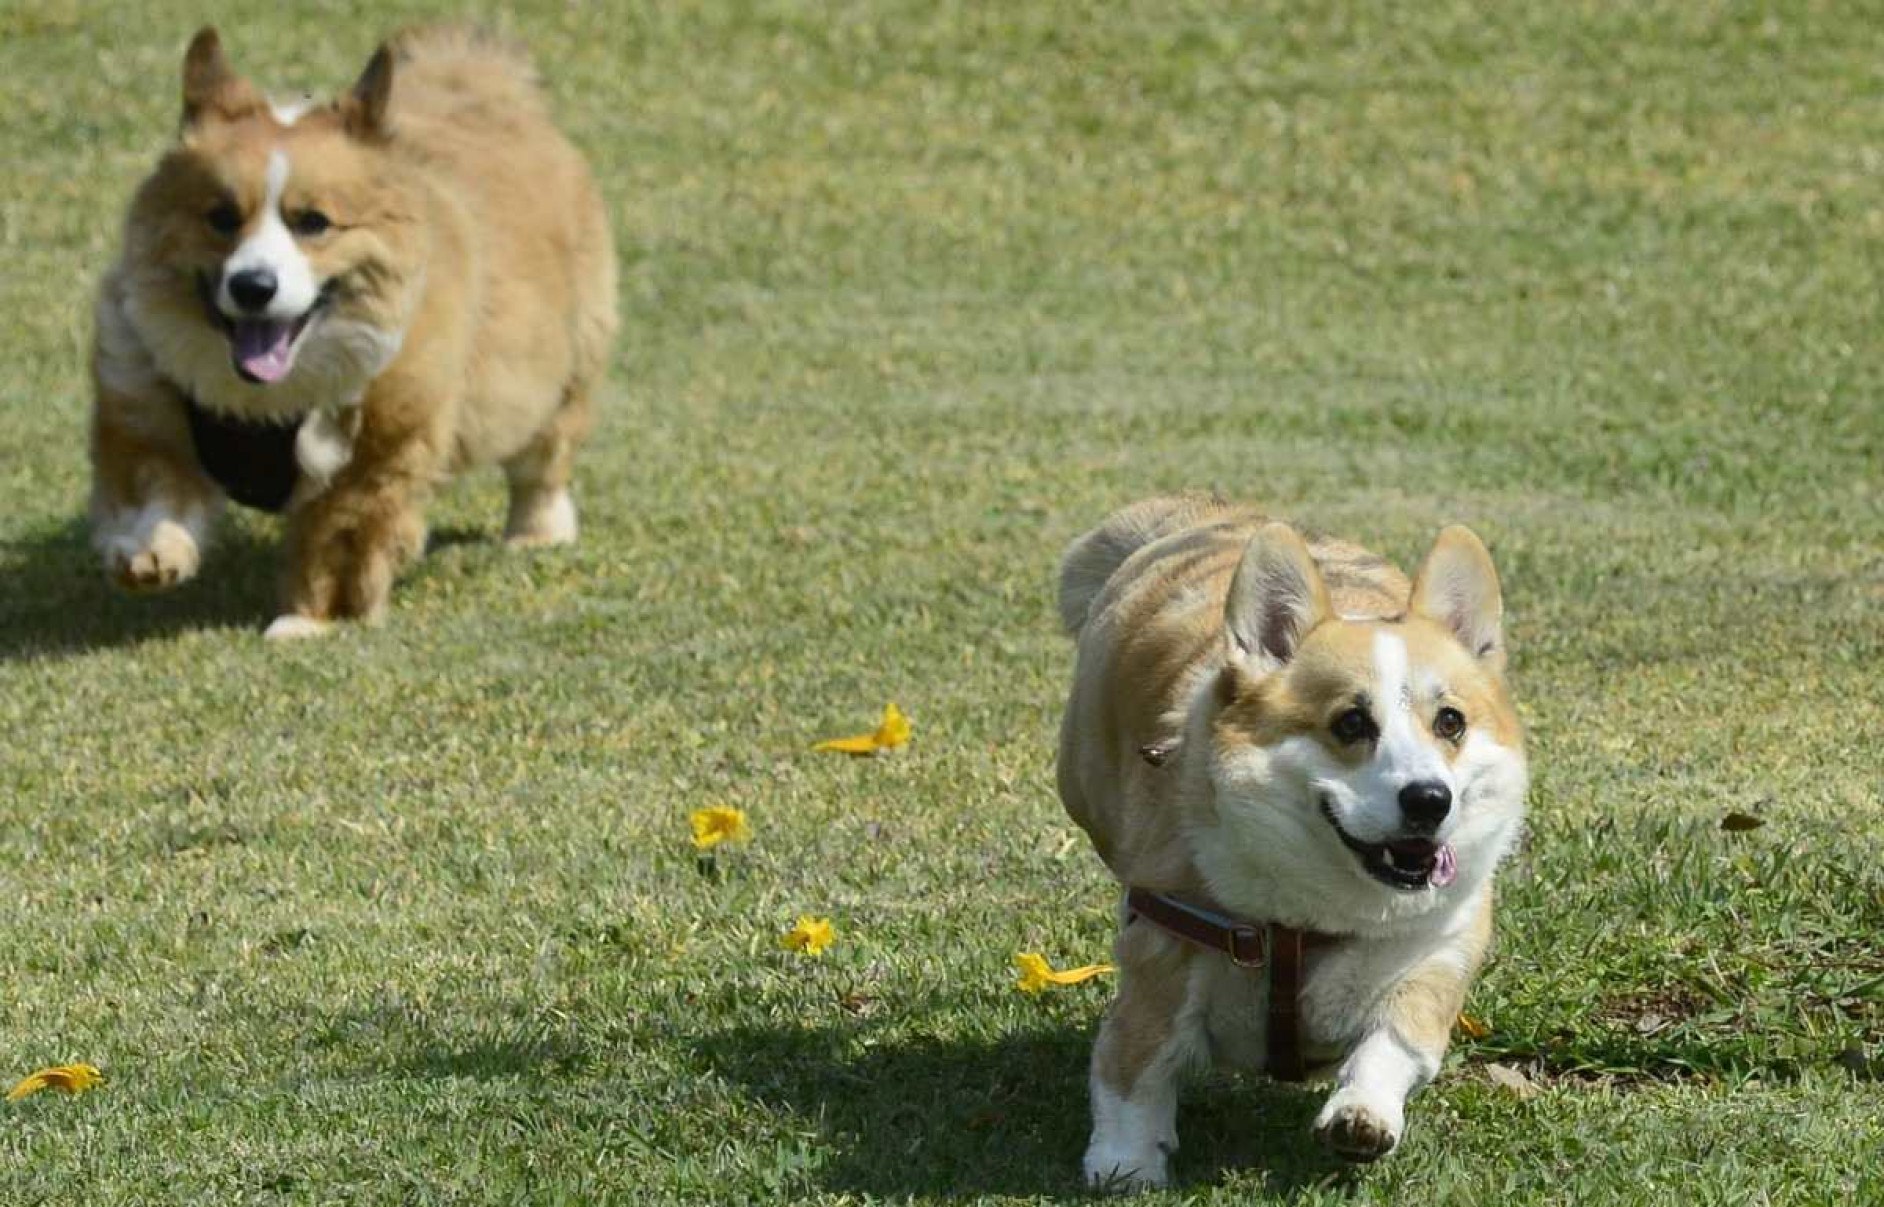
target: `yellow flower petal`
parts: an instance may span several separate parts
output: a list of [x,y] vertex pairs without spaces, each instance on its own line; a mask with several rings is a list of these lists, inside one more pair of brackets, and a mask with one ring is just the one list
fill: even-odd
[[1026,993],[1040,993],[1047,985],[1051,969],[1044,957],[1037,953],[1018,953],[1014,958],[1014,963],[1021,973],[1016,987]]
[[697,850],[705,851],[725,842],[740,842],[750,838],[750,830],[744,810],[724,806],[712,806],[694,811],[690,817],[694,844]]
[[1050,973],[1048,979],[1055,985],[1073,985],[1115,971],[1114,966],[1109,964],[1096,963]]
[[873,755],[877,750],[874,733],[821,741],[812,748],[816,752],[832,752],[856,755]]
[[1015,954],[1014,963],[1021,973],[1015,987],[1026,993],[1039,993],[1050,985],[1073,985],[1116,970],[1111,964],[1091,964],[1061,971],[1054,970],[1040,953],[1026,952]]
[[33,1093],[50,1088],[72,1093],[81,1093],[103,1082],[103,1074],[94,1066],[82,1063],[47,1068],[34,1072],[17,1083],[6,1096],[7,1102],[17,1101]]
[[819,955],[834,943],[836,930],[828,918],[821,918],[810,915],[801,915],[794,926],[779,937],[779,945],[786,949],[813,956]]
[[911,728],[909,720],[892,701],[886,705],[880,726],[871,733],[827,740],[817,743],[812,749],[817,752],[833,752],[857,755],[871,755],[906,745],[910,738]]
[[911,726],[909,721],[893,701],[886,704],[882,720],[879,727],[873,735],[873,740],[878,749],[893,749],[904,745],[910,740]]

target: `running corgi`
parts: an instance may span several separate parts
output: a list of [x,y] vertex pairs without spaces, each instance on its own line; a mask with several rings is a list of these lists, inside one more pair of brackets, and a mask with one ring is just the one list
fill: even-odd
[[1222,1063],[1279,1074],[1332,1073],[1335,1085],[1313,1127],[1318,1139],[1349,1160],[1372,1160],[1392,1150],[1403,1133],[1405,1099],[1438,1072],[1456,1015],[1491,938],[1492,875],[1520,833],[1528,777],[1521,726],[1507,693],[1500,584],[1485,545],[1463,526],[1442,530],[1412,582],[1380,556],[1216,500],[1165,497],[1127,507],[1069,547],[1060,578],[1061,617],[1077,642],[1077,666],[1063,725],[1057,775],[1062,802],[1126,890],[1116,951],[1121,985],[1095,1043],[1090,1076],[1093,1128],[1083,1172],[1095,1186],[1163,1186],[1175,1146],[1178,1079],[1188,1067]]

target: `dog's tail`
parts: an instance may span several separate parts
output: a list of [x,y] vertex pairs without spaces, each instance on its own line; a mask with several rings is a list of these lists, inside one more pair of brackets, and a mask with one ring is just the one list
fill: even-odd
[[1063,555],[1059,584],[1059,611],[1067,634],[1077,636],[1087,622],[1093,604],[1115,572],[1138,550],[1169,534],[1190,526],[1209,515],[1222,512],[1227,505],[1219,498],[1202,494],[1147,499],[1115,512],[1098,527],[1076,539]]
[[450,22],[406,27],[395,33],[386,45],[394,56],[400,111],[416,110],[459,120],[483,120],[510,110],[540,112],[543,108],[538,76],[522,44],[488,29],[467,23]]

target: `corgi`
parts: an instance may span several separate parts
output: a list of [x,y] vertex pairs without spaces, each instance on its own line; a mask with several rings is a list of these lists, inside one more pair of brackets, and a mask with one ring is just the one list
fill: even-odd
[[506,538],[515,545],[562,545],[578,535],[569,479],[616,330],[616,267],[607,215],[587,163],[551,123],[527,62],[468,28],[413,29],[380,46],[351,90],[326,104],[273,102],[232,68],[213,27],[192,39],[183,62],[181,132],[130,202],[120,253],[98,287],[92,356],[91,525],[109,579],[131,590],[167,589],[193,577],[225,499],[287,515],[280,611],[265,632],[275,638],[316,635],[337,619],[381,619],[397,569],[422,551],[426,497],[453,472],[500,464],[510,486]]
[[1062,803],[1127,892],[1115,947],[1120,985],[1096,1038],[1089,1075],[1093,1127],[1082,1167],[1089,1184],[1115,1188],[1165,1185],[1175,1147],[1179,1079],[1189,1069],[1215,1063],[1286,1074],[1281,1062],[1334,1078],[1312,1130],[1341,1158],[1366,1161],[1385,1155],[1402,1139],[1406,1098],[1437,1074],[1462,1000],[1491,940],[1492,876],[1519,836],[1528,781],[1522,729],[1506,687],[1501,586],[1485,545],[1463,526],[1442,530],[1412,581],[1378,555],[1211,498],[1158,498],[1126,508],[1071,545],[1062,563],[1059,610],[1078,650],[1056,767]]

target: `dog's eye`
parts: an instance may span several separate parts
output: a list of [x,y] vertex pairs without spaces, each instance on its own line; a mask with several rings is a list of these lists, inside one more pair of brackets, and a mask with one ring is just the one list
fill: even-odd
[[210,209],[204,218],[210,228],[219,235],[228,236],[235,234],[240,229],[242,222],[241,212],[233,203],[223,202]]
[[289,224],[294,234],[303,237],[314,237],[325,233],[333,225],[329,217],[319,210],[311,208],[299,211],[290,218]]
[[1463,735],[1466,728],[1466,719],[1462,712],[1452,707],[1442,707],[1436,713],[1433,724],[1433,732],[1443,740],[1457,742]]
[[1336,739],[1344,744],[1350,744],[1378,736],[1374,721],[1367,711],[1356,706],[1340,713],[1331,724],[1331,732]]

